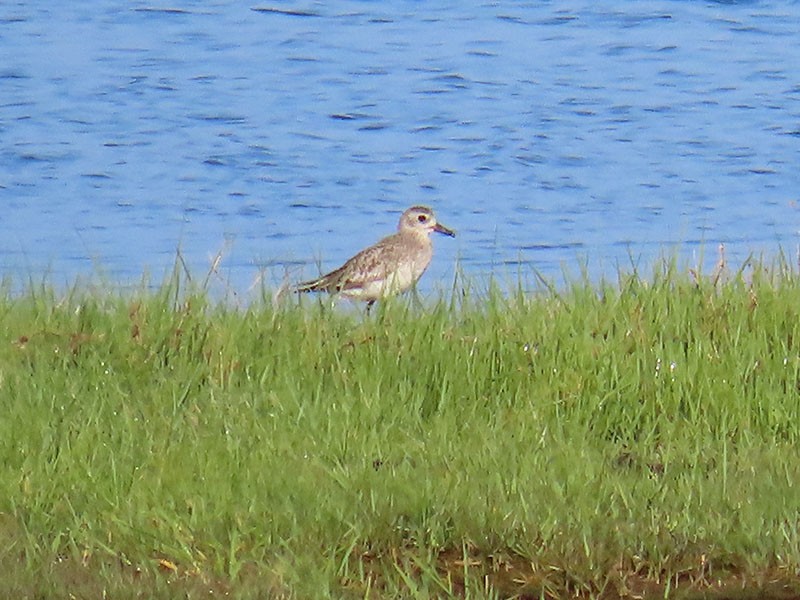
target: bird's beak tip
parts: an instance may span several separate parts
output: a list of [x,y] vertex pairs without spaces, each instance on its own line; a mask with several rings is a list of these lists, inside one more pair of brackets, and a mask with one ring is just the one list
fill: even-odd
[[456,232],[442,225],[437,223],[435,227],[434,226],[434,230],[438,232],[451,237],[455,237],[456,236]]

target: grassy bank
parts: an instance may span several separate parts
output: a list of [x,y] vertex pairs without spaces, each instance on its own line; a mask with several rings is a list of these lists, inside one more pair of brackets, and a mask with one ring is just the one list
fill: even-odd
[[178,275],[156,291],[115,293],[88,286],[57,293],[43,285],[0,297],[0,596],[24,598],[142,597],[355,598],[635,597],[765,593],[792,594],[800,567],[800,279],[783,263],[697,277],[666,263],[644,278],[628,274],[609,284],[577,283],[532,294],[493,289],[457,293],[422,310],[404,298],[376,308],[370,316],[306,298],[276,305],[266,300],[242,309],[212,304],[204,291],[187,290]]

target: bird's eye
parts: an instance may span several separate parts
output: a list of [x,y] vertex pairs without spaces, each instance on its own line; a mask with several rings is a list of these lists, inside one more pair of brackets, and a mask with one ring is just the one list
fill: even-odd
[[421,214],[418,216],[418,220],[421,224],[422,223],[426,222],[428,218],[427,215]]

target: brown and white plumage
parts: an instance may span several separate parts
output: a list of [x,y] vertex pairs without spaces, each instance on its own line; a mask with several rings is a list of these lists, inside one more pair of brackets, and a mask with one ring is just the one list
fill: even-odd
[[427,268],[431,260],[433,251],[430,236],[434,231],[453,237],[456,232],[438,223],[432,209],[422,206],[415,206],[406,210],[400,218],[397,232],[383,239],[352,257],[339,268],[314,280],[301,283],[294,287],[295,292],[327,292],[365,301],[370,305],[379,299],[403,292],[415,284]]

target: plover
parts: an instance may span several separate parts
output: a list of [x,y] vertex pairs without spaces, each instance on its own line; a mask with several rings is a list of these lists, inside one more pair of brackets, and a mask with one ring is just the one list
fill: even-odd
[[430,263],[433,251],[430,235],[434,231],[453,237],[455,232],[439,223],[431,209],[424,206],[413,206],[405,211],[400,218],[397,232],[384,238],[375,244],[359,252],[337,269],[314,280],[301,283],[294,287],[294,292],[326,292],[354,299],[366,301],[368,308],[377,300],[405,291],[417,282]]

